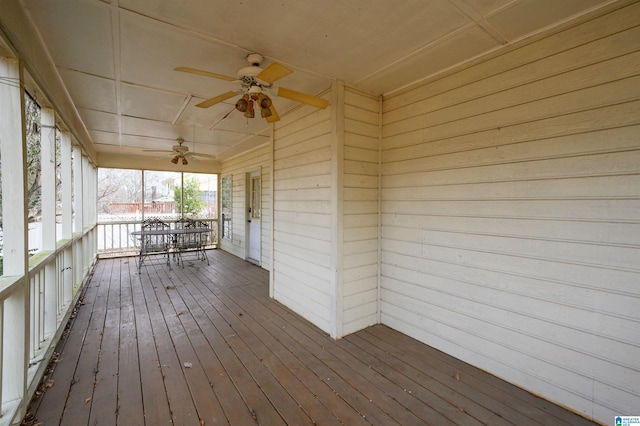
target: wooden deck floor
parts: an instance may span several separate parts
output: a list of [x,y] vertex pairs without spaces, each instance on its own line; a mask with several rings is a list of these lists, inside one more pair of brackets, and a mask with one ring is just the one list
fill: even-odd
[[158,264],[145,266],[139,276],[133,258],[100,260],[81,300],[70,329],[57,348],[58,362],[51,363],[51,372],[40,388],[45,392],[31,403],[30,412],[43,425],[252,425],[338,425],[452,425],[587,425],[593,423],[386,327],[377,325],[336,341],[268,296],[268,272],[220,250],[209,251],[210,267],[200,261],[188,261],[185,269]]

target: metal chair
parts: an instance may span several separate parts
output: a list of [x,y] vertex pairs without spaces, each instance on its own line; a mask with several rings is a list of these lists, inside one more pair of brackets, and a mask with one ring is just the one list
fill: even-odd
[[195,220],[192,226],[196,228],[203,229],[207,230],[204,232],[200,232],[196,234],[198,243],[197,252],[203,261],[206,260],[208,265],[210,265],[207,255],[205,250],[207,245],[210,232],[209,229],[209,224],[205,222],[200,220]]
[[169,230],[170,232],[170,225],[163,221],[157,218],[152,218],[144,220],[141,225],[140,248],[138,267],[138,272],[141,273],[141,268],[144,262],[150,255],[157,254],[166,255],[167,264],[171,270],[171,268],[169,252],[171,240]]
[[[181,237],[183,236],[176,234],[173,235],[173,245],[174,251],[173,253],[174,259],[178,265],[181,261],[181,252],[187,249],[187,242]],[[174,223],[174,227],[176,230],[180,230],[184,229],[193,224],[194,220],[190,218],[179,218]]]
[[187,219],[181,219],[180,222],[176,222],[176,229],[183,229],[188,232],[176,233],[175,247],[178,258],[178,263],[184,268],[183,254],[188,251],[195,251],[197,259],[209,262],[204,249],[205,248],[208,235],[208,231],[202,232],[189,232],[198,229],[209,228],[205,222],[197,220]]

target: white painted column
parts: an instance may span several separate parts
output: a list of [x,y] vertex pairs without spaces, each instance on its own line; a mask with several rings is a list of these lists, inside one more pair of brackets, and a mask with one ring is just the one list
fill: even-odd
[[334,107],[334,125],[332,135],[332,155],[331,202],[332,206],[331,233],[331,309],[331,326],[330,335],[334,338],[341,338],[343,333],[343,276],[344,272],[343,249],[344,240],[343,236],[344,226],[344,99],[344,84],[340,82],[334,82],[334,87],[332,91],[332,103]]
[[[56,156],[56,143],[55,110],[48,108],[41,108],[41,186],[43,243],[42,250],[46,252],[54,252],[57,244],[56,217],[56,165],[58,160]],[[44,277],[44,283],[40,283],[41,301],[44,305],[44,325],[41,338],[45,339],[52,336],[55,332],[57,327],[57,272],[55,262],[50,262],[45,266]],[[40,341],[35,343],[39,345]]]
[[18,62],[12,59],[0,58],[0,102],[2,113],[0,120],[0,146],[2,162],[2,185],[3,209],[4,275],[22,275],[26,273],[27,263],[26,191],[25,174],[25,143],[23,130],[22,93],[19,82]]
[[[270,149],[270,182],[271,194],[270,207],[271,227],[269,240],[271,256],[270,255],[269,274],[269,297],[274,299],[275,291],[275,260],[275,249],[274,251],[275,243],[275,195],[274,197],[275,191],[275,154],[275,128],[276,124],[272,123],[270,130],[270,138],[271,142]],[[218,211],[221,212],[222,205],[220,201],[222,197],[218,195]],[[219,229],[221,229],[223,224],[221,214],[219,214]],[[218,194],[221,194],[221,174],[220,176],[218,188]],[[221,245],[221,232],[219,232],[219,241]]]
[[85,192],[84,200],[85,204],[84,209],[86,213],[85,218],[85,226],[93,229],[85,238],[84,248],[85,262],[83,272],[83,276],[88,272],[92,265],[97,251],[97,244],[95,224],[96,222],[96,202],[97,182],[96,169],[85,156],[84,170],[85,168],[85,180],[84,184]]
[[[82,154],[80,149],[74,149],[73,167],[74,193],[74,234],[78,234],[83,232],[84,226],[83,219],[84,215],[83,182],[83,161]],[[74,288],[79,283],[82,278],[83,251],[83,242],[80,238],[73,246],[73,264],[72,268],[73,274],[73,284]]]
[[56,225],[55,221],[56,197],[56,161],[55,138],[55,114],[53,110],[49,108],[41,108],[41,135],[40,139],[41,149],[41,190],[42,212],[42,231],[43,251],[54,251],[56,247]]
[[[61,203],[62,215],[61,240],[66,241],[71,240],[73,235],[74,218],[73,193],[73,168],[71,135],[67,130],[61,133],[60,159],[61,165]],[[59,260],[57,265],[60,275],[57,293],[58,300],[57,313],[61,312],[72,300],[73,278],[73,255],[72,248],[68,248],[64,252]]]
[[82,184],[80,188],[82,189],[82,226],[81,231],[84,232],[88,227],[90,223],[89,216],[90,218],[90,210],[88,207],[88,202],[90,198],[90,194],[89,193],[91,185],[90,171],[91,167],[88,160],[86,156],[82,156]]
[[29,319],[28,303],[29,297],[29,284],[27,276],[28,258],[26,187],[26,144],[24,130],[24,109],[23,92],[20,84],[21,72],[18,61],[12,58],[0,58],[0,139],[0,153],[2,160],[3,238],[4,276],[20,276],[15,289],[4,302],[3,315],[12,321],[2,323],[1,367],[2,371],[1,403],[23,398],[26,392],[26,383]]

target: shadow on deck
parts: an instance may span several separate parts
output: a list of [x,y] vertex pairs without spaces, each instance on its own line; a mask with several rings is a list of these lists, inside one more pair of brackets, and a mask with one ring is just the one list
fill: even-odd
[[593,423],[380,324],[337,341],[268,296],[268,272],[218,249],[208,252],[211,264],[187,258],[185,269],[158,264],[146,265],[138,275],[134,258],[100,259],[82,297],[70,327],[56,349],[57,357],[29,409],[41,425],[247,425],[256,424],[439,425],[589,425]]

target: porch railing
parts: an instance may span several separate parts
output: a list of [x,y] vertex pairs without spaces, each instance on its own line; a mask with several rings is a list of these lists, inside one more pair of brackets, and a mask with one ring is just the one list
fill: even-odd
[[[98,255],[100,257],[134,256],[138,254],[139,247],[137,246],[135,238],[131,236],[131,232],[141,230],[141,220],[121,220],[117,221],[101,221],[97,223]],[[208,224],[211,230],[208,235],[208,244],[206,248],[216,248],[218,245],[218,219],[198,219]],[[173,222],[173,219],[162,218],[169,223]]]
[[30,397],[35,391],[78,297],[82,285],[94,266],[96,241],[96,226],[74,236],[71,240],[59,242],[55,251],[38,253],[30,259],[28,275],[16,277],[8,276],[0,277],[0,381],[0,426],[19,423],[21,415],[29,404]]

